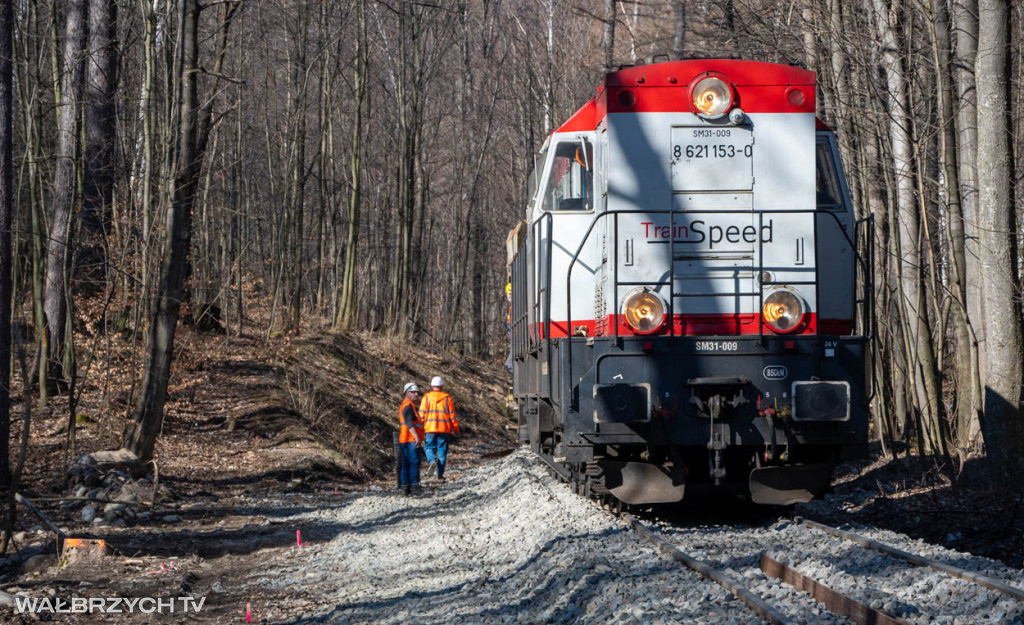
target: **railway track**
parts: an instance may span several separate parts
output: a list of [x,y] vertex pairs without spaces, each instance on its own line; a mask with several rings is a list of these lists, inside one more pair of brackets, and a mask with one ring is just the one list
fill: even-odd
[[[895,615],[871,606],[852,596],[860,593],[845,594],[833,588],[827,583],[803,574],[771,557],[764,551],[742,557],[737,552],[731,560],[744,560],[752,570],[738,571],[680,548],[670,536],[628,513],[619,513],[635,531],[663,552],[699,574],[720,584],[757,614],[770,623],[794,623],[805,621],[806,617],[796,617],[791,614],[791,602],[788,610],[777,602],[766,599],[758,589],[775,583],[768,579],[778,580],[808,595],[835,615],[845,617],[854,623],[884,625],[893,625],[914,622],[923,615],[929,618],[948,615],[943,613],[931,614],[903,602],[890,612],[910,612],[910,614]],[[842,558],[856,544],[918,568],[933,571],[983,587],[1017,604],[1015,611],[1000,613],[998,609],[990,611],[992,622],[1024,622],[1024,591],[1001,580],[901,549],[855,533],[796,517],[791,527],[822,533],[842,540],[844,547],[832,550],[835,558]],[[994,606],[999,606],[999,600],[987,602]],[[793,541],[800,541],[798,536],[790,536]],[[904,620],[903,615],[914,620]],[[934,582],[926,581],[925,586]]]
[[965,569],[929,558],[916,555],[860,535],[799,517],[794,517],[795,522],[862,545],[908,562],[913,565],[930,568],[964,580],[970,581],[1021,601],[1024,601],[1024,590],[1007,584],[994,578],[972,572]]

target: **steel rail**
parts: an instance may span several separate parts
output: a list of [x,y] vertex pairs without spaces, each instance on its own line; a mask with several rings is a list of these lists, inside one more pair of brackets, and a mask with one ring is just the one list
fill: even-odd
[[711,579],[728,590],[751,608],[755,612],[773,624],[795,624],[797,621],[789,617],[740,584],[722,571],[694,558],[655,535],[652,531],[630,514],[623,513],[622,517],[641,535],[663,552],[682,563],[702,576]]
[[970,581],[1013,597],[1024,602],[1024,590],[1006,584],[998,580],[932,559],[916,555],[848,531],[842,530],[797,516],[795,522],[862,545],[904,560],[916,566],[928,567],[941,571],[958,578]]

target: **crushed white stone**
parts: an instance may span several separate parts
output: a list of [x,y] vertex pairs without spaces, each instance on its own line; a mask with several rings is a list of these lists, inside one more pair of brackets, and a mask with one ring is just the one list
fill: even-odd
[[[301,616],[279,606],[288,617],[305,622],[349,623],[354,622],[401,623],[425,621],[471,623],[756,623],[762,620],[723,588],[664,556],[617,518],[563,486],[525,449],[460,475],[420,497],[406,497],[396,490],[367,491],[346,496],[338,505],[277,520],[298,526],[328,527],[336,534],[329,542],[273,554],[248,584],[253,587],[319,597],[314,608],[304,603]],[[800,623],[846,623],[806,595],[760,573],[756,561],[762,551],[825,584],[913,623],[1024,623],[1024,605],[982,587],[937,573],[922,575],[922,570],[784,519],[768,527],[658,528],[683,550],[724,569]],[[941,556],[964,567],[964,556],[884,531],[862,533],[920,555]],[[1022,572],[980,558],[968,558],[971,569],[1021,586]]]

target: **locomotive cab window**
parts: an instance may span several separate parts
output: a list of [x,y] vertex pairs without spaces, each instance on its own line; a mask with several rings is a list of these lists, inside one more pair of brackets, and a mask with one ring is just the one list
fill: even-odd
[[593,147],[591,141],[584,140],[564,141],[555,145],[548,173],[547,183],[542,208],[547,211],[591,211],[594,205],[593,196]]
[[816,146],[816,204],[818,209],[837,212],[844,210],[839,182],[839,177],[830,143],[827,139],[819,137]]

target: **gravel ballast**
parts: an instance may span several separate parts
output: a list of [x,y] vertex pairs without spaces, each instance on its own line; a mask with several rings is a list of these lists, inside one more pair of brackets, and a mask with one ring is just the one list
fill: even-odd
[[[768,598],[786,591],[777,580],[769,579],[756,569],[762,552],[805,575],[868,606],[916,624],[1024,623],[1024,603],[998,592],[926,567],[915,567],[902,560],[788,520],[781,520],[763,528],[706,527],[685,529],[661,527],[663,537],[692,555],[720,567],[742,570],[752,590]],[[1024,587],[1024,574],[1000,563],[955,552],[887,531],[868,528],[850,528],[861,535],[917,555],[933,559],[991,577],[1018,588]]]
[[[521,623],[552,622],[615,623],[748,623],[762,620],[730,593],[658,552],[621,520],[576,495],[556,480],[530,452],[523,450],[463,473],[452,472],[453,480],[418,497],[405,497],[396,490],[373,490],[345,496],[337,505],[277,520],[300,527],[330,527],[330,540],[273,553],[245,584],[272,597],[304,597],[260,606],[268,619],[325,622],[404,622]],[[872,606],[917,623],[1024,622],[1024,604],[972,583],[912,567],[898,560],[784,519],[765,527],[657,527],[661,534],[688,553],[723,569],[799,622],[844,623],[808,596],[757,571],[757,559],[761,551],[811,577]],[[982,558],[971,558],[887,532],[858,530],[874,539],[1020,585],[1022,573]]]

